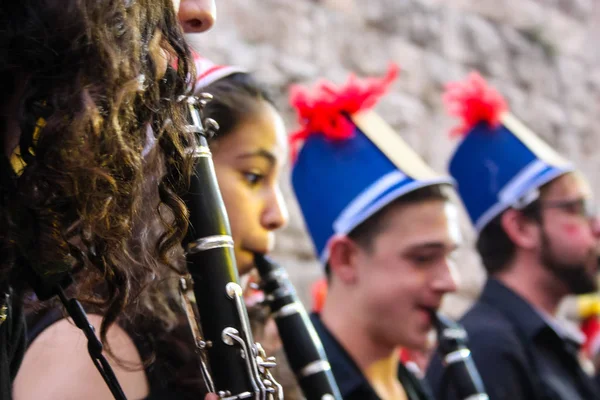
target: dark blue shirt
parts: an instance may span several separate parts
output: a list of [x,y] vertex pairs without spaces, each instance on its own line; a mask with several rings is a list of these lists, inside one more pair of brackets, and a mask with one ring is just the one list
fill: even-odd
[[[564,336],[559,335],[529,303],[495,279],[489,279],[479,299],[460,321],[467,331],[473,358],[491,400],[587,400],[600,399],[600,393],[593,379],[584,372],[579,363],[577,355],[578,345]],[[426,378],[438,400],[453,400],[457,398],[439,357],[435,356],[432,360],[427,372]]]
[[[311,320],[322,342],[334,376],[344,400],[381,400],[378,396],[355,362],[322,322],[318,314],[311,314]],[[432,400],[428,390],[419,379],[410,372],[400,363],[398,374],[398,378],[404,389],[409,400]]]

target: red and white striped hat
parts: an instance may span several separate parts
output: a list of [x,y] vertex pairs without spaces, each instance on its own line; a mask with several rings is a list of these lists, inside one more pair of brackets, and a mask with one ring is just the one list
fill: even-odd
[[218,80],[235,73],[248,73],[248,70],[237,66],[219,65],[195,52],[193,54],[197,74],[197,78],[195,84],[195,91],[198,91],[213,83]]

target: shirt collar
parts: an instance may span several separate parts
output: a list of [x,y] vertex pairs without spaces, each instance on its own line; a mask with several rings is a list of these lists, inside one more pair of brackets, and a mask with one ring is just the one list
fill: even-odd
[[550,330],[558,337],[563,340],[567,340],[580,345],[585,341],[585,337],[582,332],[573,327],[568,326],[542,310],[535,307],[511,289],[495,278],[489,278],[482,293],[481,300],[494,306],[515,321],[529,338],[533,338],[545,330]]
[[584,344],[585,340],[585,334],[575,326],[567,321],[561,320],[540,309],[536,309],[536,310],[540,316],[553,331],[560,337],[565,340],[568,340],[580,346]]
[[528,338],[532,339],[542,331],[550,327],[537,311],[533,307],[532,305],[512,290],[495,278],[489,278],[486,283],[481,296],[481,301],[491,305],[500,311],[520,327],[522,331]]
[[364,385],[370,386],[368,382],[354,361],[323,323],[317,313],[312,313],[310,317],[313,324],[320,338],[326,352],[327,357],[331,365],[334,376],[340,390],[342,397],[345,398]]

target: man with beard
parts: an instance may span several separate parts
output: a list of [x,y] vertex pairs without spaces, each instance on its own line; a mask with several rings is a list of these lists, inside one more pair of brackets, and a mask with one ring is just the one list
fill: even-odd
[[[589,184],[573,165],[562,157],[508,113],[504,99],[477,74],[472,74],[465,82],[450,84],[444,98],[451,113],[462,118],[463,125],[455,131],[465,136],[450,162],[450,173],[457,181],[460,195],[478,234],[477,248],[488,275],[488,280],[479,299],[461,320],[468,334],[473,357],[491,400],[548,399],[577,400],[600,398],[600,391],[578,362],[579,338],[556,321],[555,316],[559,303],[565,296],[596,291],[600,227],[593,209]],[[458,399],[444,375],[448,361],[435,357],[429,366],[427,376],[438,399]]]

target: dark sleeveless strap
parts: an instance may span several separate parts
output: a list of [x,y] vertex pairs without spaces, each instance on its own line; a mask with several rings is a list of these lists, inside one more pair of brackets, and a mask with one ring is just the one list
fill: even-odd
[[31,312],[26,315],[27,327],[27,340],[28,346],[45,330],[55,323],[66,317],[58,307],[54,306],[55,307],[48,308],[35,312]]
[[[69,313],[76,325],[86,336],[88,343],[88,350],[92,361],[106,383],[115,399],[122,400],[126,400],[126,397],[112,368],[108,361],[102,352],[102,344],[95,334],[93,326],[89,322],[81,304],[74,299],[68,299],[60,288],[59,295],[63,304],[69,311]],[[64,317],[62,313],[58,319],[56,314],[48,315],[45,314],[40,316],[41,318],[37,324],[33,324],[36,328],[33,335],[28,336],[28,343],[31,344],[43,330]],[[49,313],[57,308],[50,308]]]

